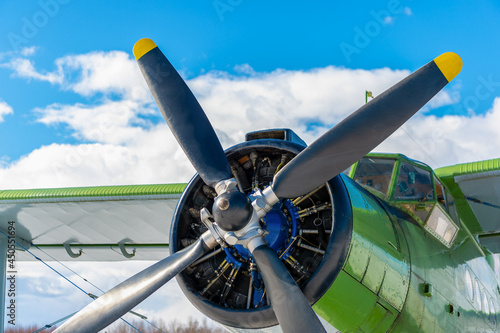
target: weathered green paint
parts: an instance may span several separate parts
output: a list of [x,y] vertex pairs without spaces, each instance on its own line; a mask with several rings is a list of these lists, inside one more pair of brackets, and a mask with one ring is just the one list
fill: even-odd
[[[406,244],[400,241],[398,234],[390,218],[378,200],[348,178],[345,183],[349,193],[353,212],[353,232],[349,254],[341,274],[342,278],[337,278],[328,292],[314,307],[320,315],[326,314],[325,318],[334,326],[344,332],[356,332],[386,331],[394,321],[403,307],[409,284],[409,265]],[[348,311],[343,312],[337,310],[345,307],[356,309],[355,317]],[[328,317],[327,313],[335,313],[336,315]],[[385,311],[382,315],[382,307]]]
[[[500,328],[497,324],[500,309],[499,286],[493,267],[496,263],[493,257],[479,245],[476,238],[467,229],[469,217],[463,209],[459,211],[461,221],[454,221],[459,228],[455,239],[449,248],[424,228],[426,220],[418,216],[418,212],[430,211],[440,208],[448,218],[452,220],[435,200],[419,202],[395,202],[392,198],[399,168],[395,166],[391,182],[392,192],[382,197],[379,192],[363,188],[347,177],[343,177],[350,198],[353,214],[353,231],[348,256],[341,272],[328,291],[314,306],[315,311],[342,332],[498,332]],[[448,178],[461,172],[468,173],[472,167],[486,172],[490,168],[498,168],[499,159],[482,165],[469,165],[460,169],[440,169],[438,176],[459,205],[458,190],[450,185]],[[406,158],[402,155],[370,154],[371,157],[394,158],[397,162],[408,161],[430,170],[428,166]],[[472,277],[473,297],[469,296],[466,269]],[[406,204],[420,207],[416,214],[408,214],[409,210],[404,208]],[[480,291],[481,305],[477,296],[476,289]],[[488,301],[488,308],[485,312],[485,295]],[[354,175],[355,165],[349,174]]]
[[[400,238],[404,236],[398,234],[389,216],[377,199],[362,190],[352,183],[347,183],[353,209],[353,240],[351,250],[345,266],[346,271],[350,272],[362,270],[362,274],[353,275],[368,288],[397,309],[401,309],[404,303],[409,276],[409,270],[408,255],[406,245]],[[364,268],[354,267],[367,257]],[[360,248],[358,244],[364,244]]]
[[355,332],[374,332],[378,333],[387,332],[392,325],[397,314],[394,310],[389,307],[386,303],[383,306],[380,301],[375,304],[375,306],[370,314],[363,324]]
[[[369,313],[376,302],[377,296],[364,287],[356,280],[344,271],[341,271],[332,286],[327,292],[313,307],[316,313],[340,330],[344,332],[350,330],[354,327],[358,327]],[[344,300],[350,300],[347,304]]]

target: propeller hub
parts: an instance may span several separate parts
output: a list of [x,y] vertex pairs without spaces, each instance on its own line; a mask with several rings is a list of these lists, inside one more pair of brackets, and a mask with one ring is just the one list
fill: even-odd
[[252,207],[250,199],[245,195],[238,191],[232,191],[230,192],[226,192],[220,195],[216,198],[212,209],[214,220],[217,222],[218,226],[226,231],[237,231],[242,229],[246,226],[252,215]]

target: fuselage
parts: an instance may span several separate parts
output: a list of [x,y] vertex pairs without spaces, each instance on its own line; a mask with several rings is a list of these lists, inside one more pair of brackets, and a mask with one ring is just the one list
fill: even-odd
[[[453,207],[453,199],[430,168],[400,155],[393,155],[395,164],[386,184],[373,167],[366,167],[361,175],[352,169],[350,174],[353,179],[341,174],[352,208],[352,233],[348,255],[341,271],[326,294],[315,304],[314,309],[340,331],[385,332],[497,332],[498,299],[498,284],[494,268],[494,257],[481,248]],[[387,165],[387,156],[375,156],[370,163],[384,160]],[[433,192],[418,193],[427,186]],[[407,171],[412,166],[419,169]],[[412,184],[403,184],[403,179]],[[355,167],[361,168],[360,162]]]

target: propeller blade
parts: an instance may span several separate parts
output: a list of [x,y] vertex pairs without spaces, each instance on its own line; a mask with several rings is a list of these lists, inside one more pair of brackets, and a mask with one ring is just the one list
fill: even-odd
[[309,192],[339,174],[360,159],[386,139],[402,125],[458,74],[462,67],[462,60],[457,54],[449,52],[441,55],[419,69],[368,103],[364,105],[327,132],[305,149],[285,166],[274,178],[272,188],[278,198],[293,198]]
[[208,231],[189,247],[173,254],[142,271],[116,286],[106,293],[95,300],[80,311],[66,322],[54,332],[61,333],[75,333],[96,332],[106,327],[124,315],[196,260],[217,244]]
[[256,262],[270,298],[272,307],[283,332],[292,333],[302,333],[306,332],[317,333],[326,332],[324,328],[304,295],[284,265],[273,250],[266,245],[262,245],[253,250],[252,254]]
[[222,180],[232,178],[230,167],[220,143],[206,115],[191,91],[178,73],[152,40],[145,38],[138,41],[133,48],[133,52],[143,75],[164,118],[167,122],[172,132],[202,179],[208,184],[212,186]]

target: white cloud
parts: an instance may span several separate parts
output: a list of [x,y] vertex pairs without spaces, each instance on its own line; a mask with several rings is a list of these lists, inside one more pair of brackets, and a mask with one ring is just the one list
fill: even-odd
[[97,143],[73,145],[63,144],[53,144],[39,148],[15,162],[0,170],[0,180],[3,189],[38,188],[101,185],[163,183],[188,181],[194,175],[194,170],[168,130],[167,125],[160,125],[146,134],[139,134],[136,142],[127,146]]
[[500,144],[500,134],[497,128],[500,121],[500,97],[496,97],[492,108],[487,113],[480,115],[447,115],[442,117],[418,115],[413,118],[401,129],[396,132],[375,150],[379,151],[400,152],[412,158],[423,161],[433,167],[437,167],[459,163],[496,158],[500,157],[498,151]]
[[81,140],[95,142],[117,144],[125,144],[137,140],[137,135],[147,130],[151,126],[151,122],[140,118],[139,116],[156,115],[156,111],[146,105],[130,100],[126,100],[114,101],[106,100],[96,105],[86,105],[82,104],[68,105],[54,104],[50,105],[45,108],[37,108],[33,111],[40,115],[38,121],[47,125],[58,124],[64,124],[70,127],[74,131],[74,135]]
[[25,47],[20,50],[20,54],[23,56],[28,57],[26,56],[31,56],[35,54],[38,48],[39,47],[33,46],[31,47]]
[[[36,69],[33,61],[20,57],[15,57],[1,65],[13,70],[16,76],[24,78],[48,82],[61,85],[62,89],[72,91],[83,96],[91,96],[99,93],[107,95],[116,94],[129,99],[145,102],[151,102],[152,100],[136,63],[131,59],[127,53],[120,51],[113,51],[107,52],[98,51],[80,55],[72,55],[59,58],[55,61],[56,70],[50,71],[41,71]],[[22,55],[26,56],[34,54],[36,47],[21,50]]]
[[411,16],[413,13],[410,7],[405,7],[403,10],[404,14],[408,15],[406,16]]
[[[0,169],[0,177],[3,188],[18,188],[150,183],[188,181],[194,171],[154,106],[133,60],[123,52],[95,52],[84,55],[63,57],[57,60],[57,71],[64,79],[60,81],[61,86],[85,96],[100,94],[104,95],[91,105],[79,104],[69,105],[57,103],[34,109],[39,121],[56,129],[62,126],[68,128],[74,137],[86,143],[71,145],[53,144],[42,147]],[[309,143],[364,103],[364,90],[371,90],[375,97],[410,73],[405,70],[393,70],[386,68],[371,70],[355,70],[331,66],[304,71],[275,70],[269,73],[257,73],[248,64],[237,67],[244,75],[231,75],[225,72],[210,72],[192,79],[188,83],[208,115],[225,148],[242,141],[246,132],[267,128],[290,127]],[[447,116],[441,118],[421,115],[413,118],[408,124],[380,146],[379,150],[406,153],[410,156],[438,166],[479,159],[496,157],[495,145],[486,145],[483,134],[491,129],[492,136],[496,137],[492,118],[499,112],[496,104],[487,116]],[[460,102],[460,96],[456,85],[441,92],[425,107],[423,111]],[[451,130],[457,123],[462,124],[458,133]],[[480,145],[481,149],[475,148],[473,154],[471,147]]]
[[391,70],[386,68],[369,71],[365,70],[354,70],[329,66],[307,71],[293,71],[279,70],[269,73],[262,73],[244,77],[234,76],[219,72],[212,72],[189,81],[188,83],[198,97],[201,104],[205,109],[216,130],[224,134],[229,140],[223,144],[228,145],[241,141],[246,132],[265,128],[282,127],[290,127],[309,140],[316,136],[318,132],[330,127],[361,106],[364,102],[364,93],[367,88],[377,95],[407,75],[408,71]]
[[257,74],[253,68],[248,64],[243,64],[241,65],[236,65],[234,68],[235,71],[239,74],[253,75]]
[[13,108],[5,102],[1,100],[0,101],[0,122],[3,122],[4,120],[4,116],[11,114],[13,114]]
[[[89,96],[99,93],[116,93],[129,98],[150,101],[148,92],[141,74],[135,61],[131,59],[127,53],[120,51],[113,51],[109,52],[92,52],[87,54],[72,56],[68,56],[61,58],[56,61],[57,67],[62,69],[64,73],[71,74],[71,76],[66,76],[64,82],[65,88],[73,91],[84,96]],[[76,72],[77,75],[76,80],[72,77]]]
[[[187,159],[162,120],[156,124],[160,114],[152,104],[150,94],[144,88],[144,82],[132,60],[123,52],[96,52],[84,55],[60,58],[56,62],[58,70],[50,74],[59,73],[61,86],[85,96],[101,93],[105,95],[119,94],[118,100],[112,100],[106,97],[91,105],[81,104],[67,105],[57,103],[34,109],[39,122],[52,126],[66,126],[76,138],[88,143],[77,145],[50,144],[36,150],[0,170],[0,176],[3,188],[51,187],[188,181],[194,172]],[[269,73],[256,73],[248,66],[240,66],[247,76],[234,76],[221,72],[211,72],[188,82],[211,120],[225,148],[242,141],[246,132],[271,127],[291,127],[309,141],[364,103],[364,91],[368,86],[376,95],[409,73],[405,71],[395,71],[385,68],[371,71],[337,68],[332,66],[306,71],[293,71],[279,70]],[[39,72],[30,72],[33,77],[40,77]]]
[[445,106],[451,105],[459,103],[461,98],[460,93],[458,89],[458,85],[454,85],[450,88],[445,88],[438,93],[422,108],[420,112],[424,113],[430,110],[439,108]]
[[39,80],[40,81],[46,81],[52,83],[52,84],[61,83],[63,79],[62,72],[59,68],[56,72],[39,72],[36,70],[32,61],[24,58],[14,58],[8,63],[2,65],[14,70],[16,76],[23,78]]
[[429,101],[429,105],[428,106],[433,109],[448,105],[457,104],[460,100],[460,95],[458,91],[450,91],[446,89],[445,89],[441,91],[434,97],[434,98]]

